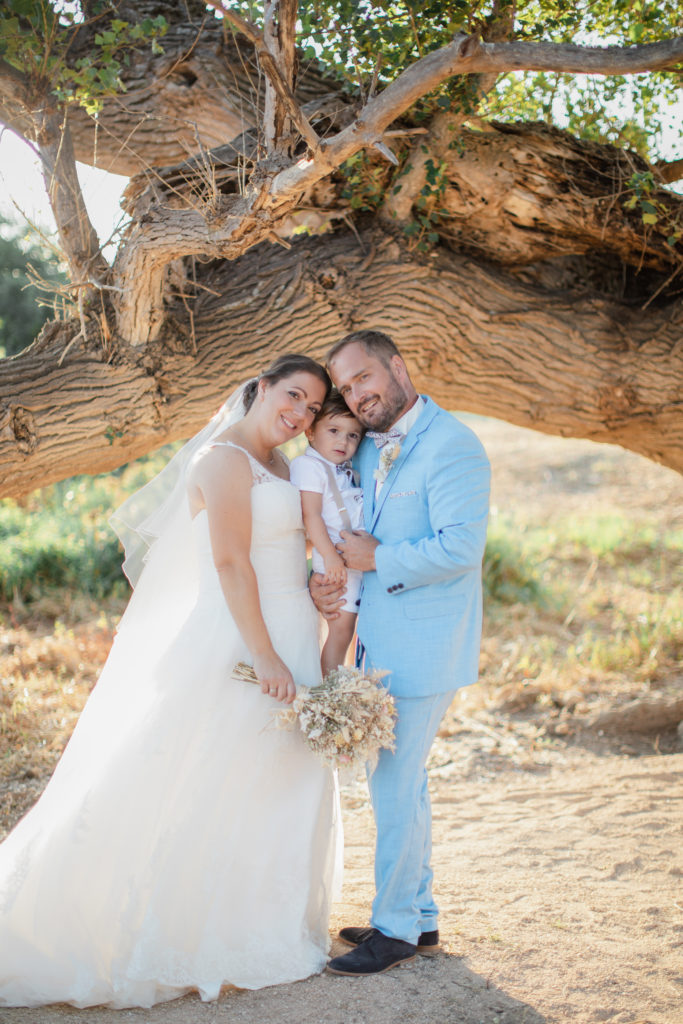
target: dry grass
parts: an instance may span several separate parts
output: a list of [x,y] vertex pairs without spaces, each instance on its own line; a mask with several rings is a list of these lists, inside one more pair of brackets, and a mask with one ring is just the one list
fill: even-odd
[[683,483],[679,475],[618,448],[547,437],[492,421],[480,421],[474,424],[489,452],[493,468],[491,537],[501,536],[514,545],[538,591],[532,602],[489,603],[486,611],[479,685],[462,692],[456,713],[523,730],[533,744],[566,741],[633,754],[676,750],[679,743],[674,727],[661,735],[603,737],[586,732],[586,723],[600,710],[634,700],[682,694],[683,682]]
[[106,612],[89,602],[81,600],[62,608],[63,618],[51,618],[52,602],[19,615],[9,608],[3,614],[0,627],[0,832],[4,832],[30,806],[54,767],[74,727],[79,714],[97,678],[109,650],[121,606],[120,600]]

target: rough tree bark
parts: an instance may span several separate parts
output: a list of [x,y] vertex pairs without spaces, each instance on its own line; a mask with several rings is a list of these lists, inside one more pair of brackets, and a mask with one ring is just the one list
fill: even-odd
[[38,479],[48,482],[78,471],[103,472],[163,443],[192,433],[235,385],[278,353],[294,349],[320,357],[328,346],[347,331],[371,324],[397,338],[419,386],[448,407],[488,414],[550,433],[614,442],[683,471],[683,407],[680,389],[680,339],[683,328],[683,310],[625,311],[623,303],[588,293],[581,298],[521,283],[508,275],[454,254],[416,261],[391,237],[372,228],[358,235],[350,231],[301,241],[288,252],[276,245],[258,248],[228,267],[216,262],[201,279],[208,289],[195,306],[196,354],[169,343],[121,351],[113,365],[106,364],[97,350],[68,355],[59,366],[63,343],[59,327],[48,327],[39,343],[2,365],[4,392],[15,396],[0,408],[0,465],[13,465],[4,485],[5,493],[21,495]]
[[[348,329],[372,325],[389,331],[402,347],[419,386],[449,407],[488,413],[545,431],[619,443],[683,472],[683,304],[681,300],[683,200],[660,188],[656,193],[657,223],[644,229],[639,210],[626,208],[629,177],[650,168],[635,155],[573,139],[547,126],[489,125],[476,133],[439,114],[425,130],[402,118],[415,100],[447,76],[466,73],[487,89],[500,72],[519,67],[619,74],[674,65],[683,58],[683,37],[619,50],[504,42],[506,27],[487,40],[464,36],[422,58],[361,107],[311,65],[295,68],[292,46],[294,0],[268,3],[267,35],[242,22],[249,43],[212,18],[197,0],[165,6],[170,26],[161,56],[137,55],[125,73],[127,93],[106,101],[96,122],[72,110],[66,138],[76,157],[124,173],[141,172],[128,189],[129,222],[112,269],[102,267],[84,214],[69,254],[77,276],[95,277],[99,293],[82,293],[76,322],[50,325],[30,350],[0,364],[0,493],[14,495],[75,472],[104,470],[196,429],[235,383],[278,352],[295,347],[317,355]],[[0,64],[0,120],[38,142],[40,105],[22,76]],[[363,149],[379,189],[374,214],[352,212],[340,164]],[[439,217],[432,252],[419,253],[412,229],[427,177],[439,165]],[[157,10],[151,0],[121,1],[119,15],[134,20]],[[291,237],[300,227],[329,233],[306,239]],[[266,132],[255,130],[265,102]],[[88,50],[86,32],[74,45]]]

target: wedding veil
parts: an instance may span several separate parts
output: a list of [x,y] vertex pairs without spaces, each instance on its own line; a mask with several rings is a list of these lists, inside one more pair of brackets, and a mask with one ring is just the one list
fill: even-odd
[[125,556],[122,567],[132,586],[136,586],[149,559],[153,545],[174,527],[178,529],[183,521],[190,516],[185,486],[188,470],[196,454],[216,437],[244,416],[243,396],[249,380],[234,392],[205,426],[177,452],[162,471],[125,501],[111,516],[109,522],[123,545]]
[[[243,384],[199,433],[189,440],[157,476],[125,502],[112,516],[111,523],[125,545],[125,571],[135,588],[117,629],[111,651],[53,776],[39,803],[21,824],[21,837],[12,842],[38,842],[53,829],[59,829],[67,808],[82,800],[84,792],[106,775],[111,763],[118,763],[130,740],[157,711],[175,658],[173,650],[179,631],[195,606],[198,591],[199,569],[186,486],[187,473],[195,456],[209,442],[243,417]],[[122,764],[130,771],[135,765],[128,765],[124,757]]]

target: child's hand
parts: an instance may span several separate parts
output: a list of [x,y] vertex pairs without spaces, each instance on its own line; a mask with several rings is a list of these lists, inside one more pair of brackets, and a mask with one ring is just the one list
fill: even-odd
[[325,571],[324,582],[330,584],[345,585],[347,580],[347,571],[341,555],[335,554],[324,558]]

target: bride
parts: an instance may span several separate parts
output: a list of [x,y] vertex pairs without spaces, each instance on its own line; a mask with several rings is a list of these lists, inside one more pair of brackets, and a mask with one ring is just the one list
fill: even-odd
[[[306,356],[284,356],[241,390],[150,484],[131,498],[117,513],[117,527],[126,545],[126,571],[136,586],[103,671],[44,795],[0,847],[0,1006],[33,1006],[63,1001],[78,1006],[146,1007],[197,989],[204,1000],[216,999],[224,983],[251,989],[292,981],[322,970],[326,962],[328,914],[339,860],[339,811],[333,776],[305,747],[300,733],[273,728],[273,711],[295,696],[295,683],[314,685],[320,674],[317,617],[306,588],[305,544],[298,491],[289,482],[288,463],[276,448],[310,426],[331,385],[323,368]],[[253,664],[261,687],[230,678],[238,660]]]

